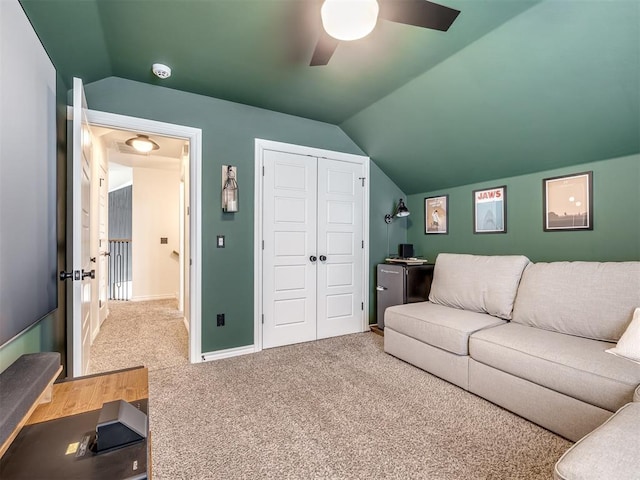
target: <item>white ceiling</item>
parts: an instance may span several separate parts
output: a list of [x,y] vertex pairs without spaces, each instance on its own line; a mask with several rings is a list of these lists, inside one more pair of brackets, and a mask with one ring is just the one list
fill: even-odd
[[184,146],[189,144],[186,140],[178,138],[166,137],[158,135],[149,135],[150,139],[157,143],[160,148],[147,153],[140,153],[125,143],[127,139],[134,137],[139,133],[146,133],[144,132],[135,132],[97,126],[92,126],[92,132],[94,136],[101,139],[107,150],[108,160],[109,164],[115,163],[130,167],[154,168],[163,169],[179,169]]
[[107,156],[109,173],[109,192],[132,184],[133,176],[133,168],[148,168],[168,170],[180,170],[180,162],[184,149],[188,146],[188,142],[184,139],[168,137],[157,135],[148,135],[151,139],[159,145],[160,149],[145,153],[141,153],[125,144],[126,140],[144,132],[136,132],[116,129],[93,125],[92,130],[93,136],[99,138],[105,147]]

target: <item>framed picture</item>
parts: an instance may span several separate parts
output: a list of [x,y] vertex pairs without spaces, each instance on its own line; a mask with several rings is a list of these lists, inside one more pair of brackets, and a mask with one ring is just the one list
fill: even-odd
[[570,175],[548,178],[543,180],[543,231],[593,230],[593,172],[589,171]]
[[493,188],[473,191],[474,225],[474,233],[507,233],[506,220],[506,185]]
[[425,234],[448,234],[448,223],[449,218],[448,211],[448,195],[444,195],[440,196],[428,197],[424,199],[425,203]]

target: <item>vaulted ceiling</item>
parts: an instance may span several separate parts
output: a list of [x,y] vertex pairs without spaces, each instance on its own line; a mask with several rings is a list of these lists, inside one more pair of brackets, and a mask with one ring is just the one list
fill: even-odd
[[[621,156],[640,152],[640,2],[632,0],[446,0],[442,3],[462,11],[448,33],[380,21],[372,34],[362,40],[341,43],[327,66],[309,67],[309,61],[321,29],[318,0],[20,0],[57,69],[66,81],[77,75],[88,83],[113,75],[337,124],[406,192],[414,193]],[[150,71],[154,62],[169,64],[174,71],[170,79],[158,80]]]

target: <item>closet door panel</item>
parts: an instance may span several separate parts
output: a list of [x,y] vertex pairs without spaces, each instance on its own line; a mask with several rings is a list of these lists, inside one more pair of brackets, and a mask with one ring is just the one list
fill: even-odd
[[263,311],[264,315],[263,336],[263,347],[267,348],[307,341],[316,340],[316,294],[317,286],[316,279],[317,261],[311,261],[309,257],[316,256],[317,221],[316,217],[317,187],[316,159],[305,156],[275,151],[264,151],[263,224],[264,251],[263,256]]
[[362,331],[363,299],[362,285],[363,265],[363,188],[359,178],[363,176],[363,165],[321,158],[318,162],[318,270],[317,338],[324,338]]

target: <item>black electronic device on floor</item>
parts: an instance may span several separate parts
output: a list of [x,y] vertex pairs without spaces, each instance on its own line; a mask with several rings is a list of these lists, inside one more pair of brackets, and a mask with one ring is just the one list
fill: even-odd
[[[117,402],[109,402],[117,405],[107,408],[101,420],[101,409],[26,426],[22,429],[0,461],[0,479],[5,480],[21,479],[36,480],[51,480],[56,479],[77,480],[140,480],[147,479],[148,435],[146,416],[148,409],[147,399],[130,403],[127,407],[123,407]],[[98,453],[96,438],[96,431],[104,433],[110,430],[106,440]],[[139,429],[141,419],[144,415],[144,438],[139,432],[135,432],[139,438],[135,439],[125,430]],[[121,447],[117,446],[126,443]]]
[[96,428],[96,446],[95,450],[99,453],[116,448],[120,448],[130,444],[138,442],[147,437],[147,431],[148,427],[146,414],[129,403],[122,400],[109,402],[104,404],[101,410]]

